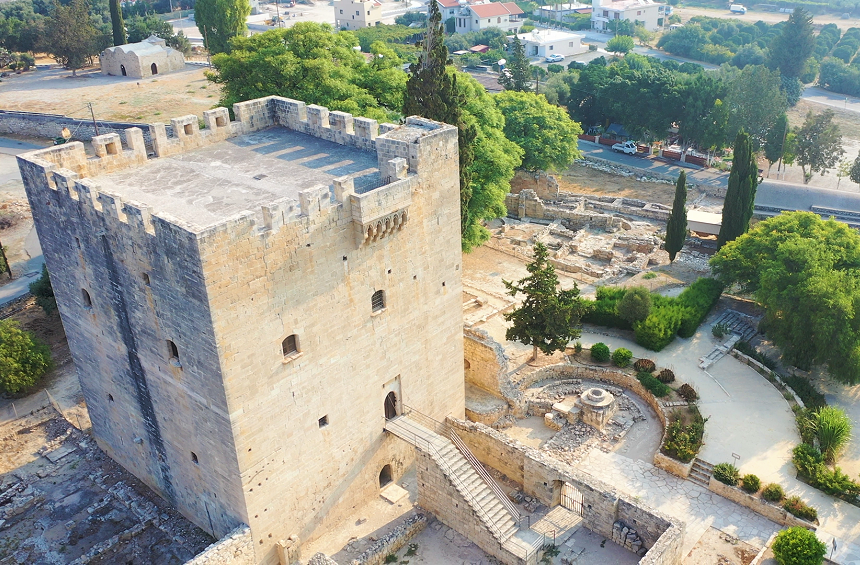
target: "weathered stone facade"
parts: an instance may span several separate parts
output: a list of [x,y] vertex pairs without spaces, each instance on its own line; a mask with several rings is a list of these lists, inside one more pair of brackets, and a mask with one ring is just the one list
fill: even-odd
[[276,96],[234,105],[235,122],[224,108],[204,112],[205,130],[194,115],[172,120],[172,137],[162,123],[149,126],[156,158],[148,158],[140,128],[125,130],[124,141],[116,134],[95,137],[93,158],[77,142],[21,155],[19,164],[99,446],[204,529],[220,538],[244,522],[251,528],[256,563],[277,563],[279,539],[299,546],[319,526],[378,493],[380,469],[389,464],[395,481],[414,457],[412,447],[384,434],[385,402],[391,392],[395,411],[406,403],[437,419],[464,414],[463,352],[460,256],[457,128],[416,117],[396,127]]
[[254,565],[255,561],[254,553],[254,546],[250,528],[246,525],[242,524],[215,543],[211,545],[193,559],[185,563],[185,565]]
[[184,57],[181,52],[166,46],[166,41],[154,35],[140,42],[109,47],[99,55],[102,75],[127,76],[133,78],[145,78],[160,74],[183,69],[185,65]]

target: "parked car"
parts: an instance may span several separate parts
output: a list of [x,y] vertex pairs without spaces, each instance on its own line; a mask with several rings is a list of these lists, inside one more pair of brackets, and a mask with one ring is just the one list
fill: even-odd
[[735,13],[742,14],[746,14],[747,10],[743,5],[737,4],[732,4],[729,9],[730,9],[730,12]]
[[612,149],[617,152],[621,152],[625,153],[629,155],[635,155],[637,152],[637,144],[633,141],[628,141],[621,143],[617,143],[612,146]]
[[561,62],[566,58],[562,55],[558,54],[551,54],[545,58],[545,62],[550,63],[556,63]]

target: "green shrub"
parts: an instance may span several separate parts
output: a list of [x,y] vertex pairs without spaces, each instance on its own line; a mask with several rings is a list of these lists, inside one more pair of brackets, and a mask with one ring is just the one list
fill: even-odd
[[752,358],[771,370],[776,370],[778,366],[777,361],[767,355],[761,353],[748,342],[740,341],[735,344],[735,349]]
[[677,302],[684,310],[684,316],[677,331],[678,335],[685,338],[691,337],[710,312],[719,299],[722,293],[723,285],[715,279],[709,278],[700,278],[678,296]]
[[639,286],[626,289],[625,293],[618,302],[616,308],[618,316],[632,324],[638,321],[646,319],[650,313],[652,306],[652,300],[651,295],[646,288]]
[[717,323],[712,326],[712,334],[716,337],[720,339],[729,333],[729,328],[727,324],[723,323]]
[[800,409],[799,406],[795,416],[795,423],[803,443],[811,445],[813,444],[816,436],[816,423],[814,420],[814,412],[808,408]]
[[647,359],[639,359],[633,365],[634,369],[638,372],[646,372],[651,373],[656,369],[656,365],[653,360]]
[[607,362],[610,358],[610,351],[608,346],[601,342],[593,344],[590,351],[591,357],[594,361],[601,362]]
[[666,384],[662,383],[652,375],[646,372],[641,372],[637,374],[637,378],[644,387],[656,397],[663,397],[667,396],[671,393],[671,389]]
[[817,510],[803,502],[799,497],[794,496],[786,499],[783,503],[783,508],[790,513],[795,516],[814,523],[817,519]]
[[761,481],[756,475],[752,474],[747,474],[742,477],[741,481],[743,490],[750,493],[756,493],[761,487]]
[[860,493],[860,485],[849,476],[842,472],[841,468],[837,467],[831,469],[825,465],[820,465],[817,469],[817,473],[814,478],[813,485],[824,493],[841,498],[850,502],[855,501]]
[[49,348],[35,337],[32,333],[21,329],[19,323],[13,320],[2,320],[0,324],[0,391],[15,394],[26,388],[33,386],[53,365]]
[[658,380],[664,383],[670,383],[675,381],[675,376],[674,372],[670,369],[664,367],[657,376]]
[[782,531],[776,537],[772,546],[772,550],[776,559],[780,565],[821,565],[828,547],[818,539],[815,533],[802,527],[793,527]]
[[653,272],[647,272],[649,273],[645,273],[642,278],[645,280],[649,280],[653,279],[657,277],[657,274]]
[[663,453],[680,461],[686,463],[692,460],[701,448],[705,422],[700,413],[696,410],[694,422],[685,426],[678,413],[673,414],[672,418],[667,428],[666,439],[662,449]]
[[713,472],[714,478],[727,485],[732,486],[736,486],[739,481],[739,471],[732,463],[722,463],[715,465]]
[[582,344],[580,341],[576,341],[574,345],[574,350],[576,354],[577,354],[581,353],[582,349]]
[[781,378],[786,385],[792,388],[801,399],[807,408],[815,410],[827,406],[824,395],[817,391],[813,385],[804,377],[793,375],[781,375]]
[[617,312],[617,307],[618,303],[623,297],[626,291],[625,288],[604,286],[605,287],[597,287],[595,301],[585,301],[589,306],[589,311],[581,317],[582,322],[597,325],[627,330],[632,329],[631,323],[619,316]]
[[774,483],[770,483],[763,489],[762,493],[762,497],[766,500],[777,503],[782,501],[785,497],[785,493],[781,485]]
[[630,365],[630,362],[632,358],[632,353],[629,349],[623,348],[619,348],[612,353],[612,360],[615,365],[621,368],[624,368]]
[[818,472],[819,467],[823,465],[824,460],[820,451],[816,448],[808,444],[803,443],[794,448],[792,461],[799,473],[808,479],[814,479]]
[[815,424],[816,434],[824,460],[832,464],[846,446],[851,437],[851,422],[843,409],[835,407],[827,406],[818,410],[815,414]]
[[687,402],[690,403],[696,402],[699,398],[697,393],[691,385],[684,383],[676,390],[677,394]]
[[653,351],[660,351],[668,345],[674,338],[677,330],[684,316],[683,309],[671,303],[663,304],[655,300],[655,306],[648,318],[634,324],[635,339],[636,343]]

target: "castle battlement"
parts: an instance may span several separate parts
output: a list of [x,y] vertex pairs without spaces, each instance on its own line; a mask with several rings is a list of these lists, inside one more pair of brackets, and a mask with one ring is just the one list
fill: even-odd
[[[275,232],[293,222],[311,222],[335,206],[344,206],[344,215],[354,221],[357,244],[382,238],[405,225],[412,192],[419,184],[415,178],[421,166],[421,152],[448,154],[450,147],[443,148],[440,135],[449,141],[454,127],[413,116],[402,125],[387,124],[287,98],[272,96],[233,105],[234,121],[225,107],[203,112],[203,129],[196,114],[172,118],[169,136],[166,123],[149,124],[152,152],[148,154],[142,129],[134,128],[93,137],[90,152],[82,142],[70,142],[19,156],[21,171],[29,177],[29,186],[59,191],[60,197],[75,200],[106,216],[107,221],[137,226],[152,236],[155,216],[203,238],[221,223],[249,223],[259,234]],[[175,178],[210,177],[198,183],[185,182],[170,191],[157,184],[170,185]],[[304,177],[285,165],[294,163],[307,169]],[[302,139],[290,132],[312,137],[319,141]],[[218,208],[212,202],[228,201]],[[254,175],[253,165],[261,171]]]

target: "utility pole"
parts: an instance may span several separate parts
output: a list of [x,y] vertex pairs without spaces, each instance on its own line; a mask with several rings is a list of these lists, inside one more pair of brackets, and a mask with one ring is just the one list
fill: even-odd
[[279,5],[278,0],[275,0],[276,10],[276,17],[277,27],[282,27],[279,12]]
[[93,104],[88,102],[87,105],[91,111],[91,115],[94,126],[95,131],[95,135],[98,136],[99,134],[99,129],[96,121],[94,115]]

